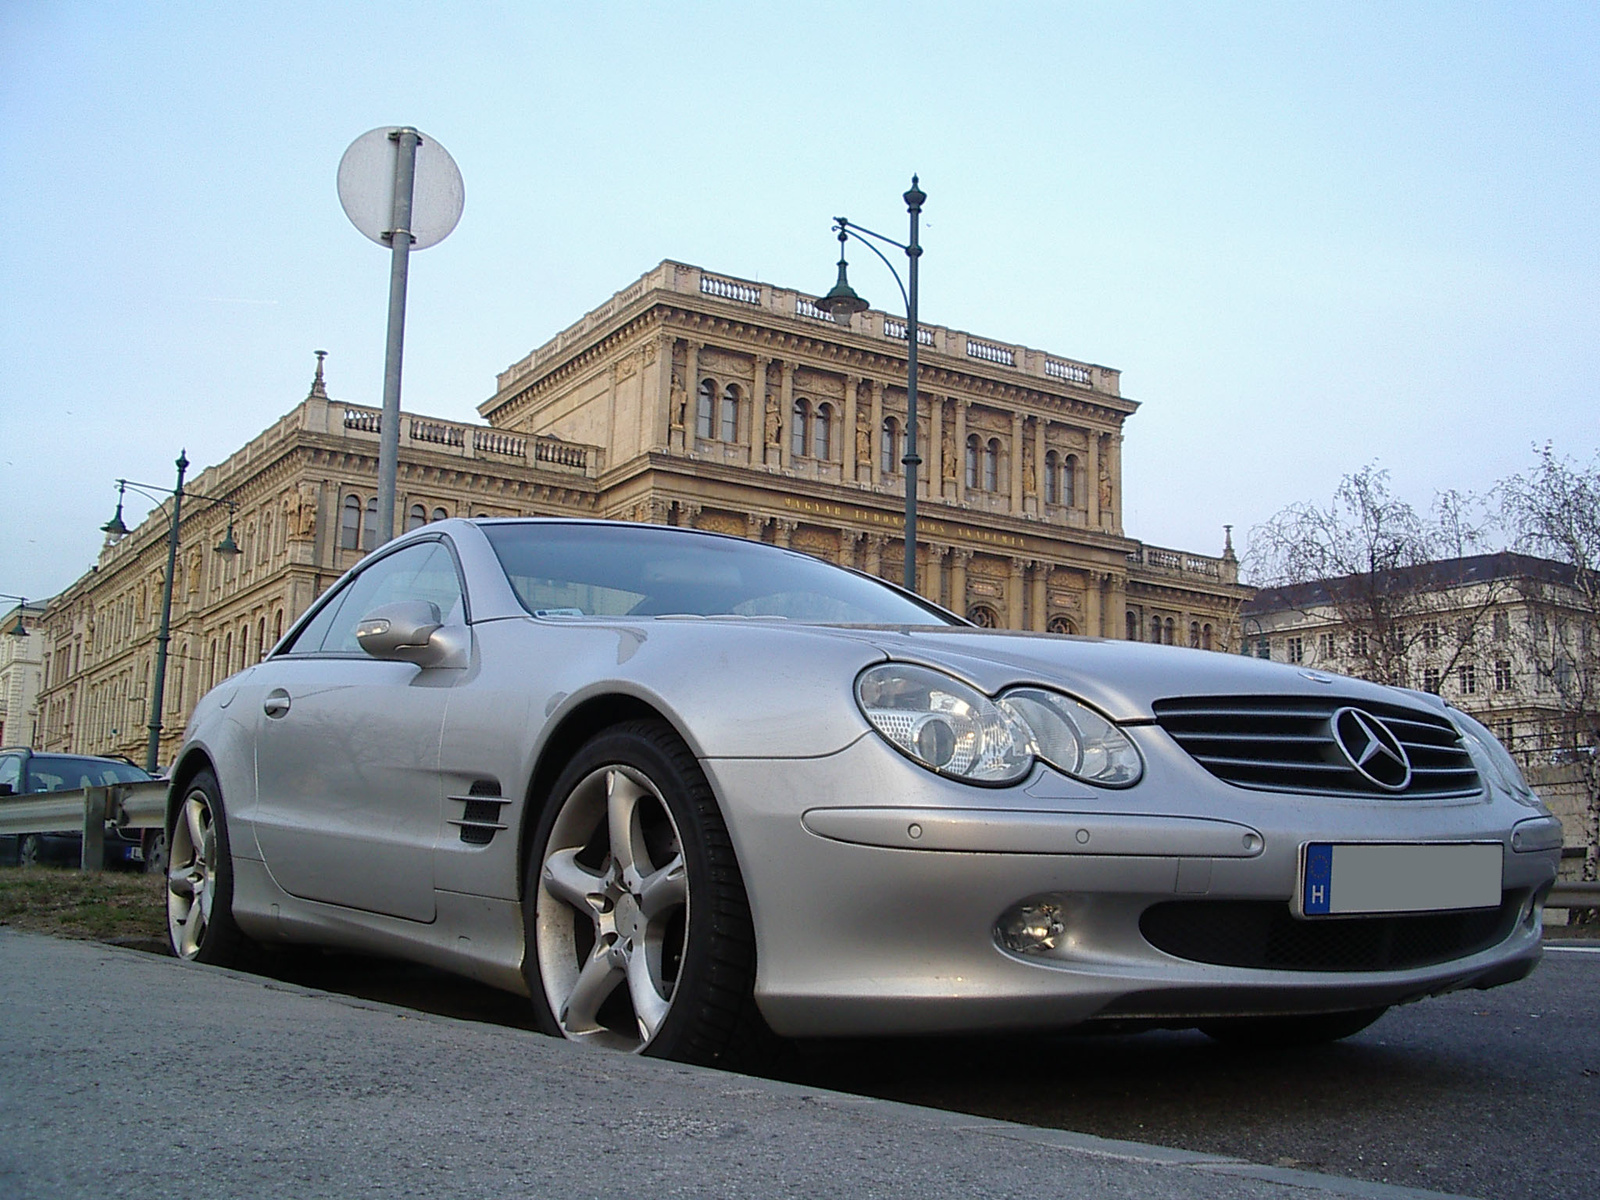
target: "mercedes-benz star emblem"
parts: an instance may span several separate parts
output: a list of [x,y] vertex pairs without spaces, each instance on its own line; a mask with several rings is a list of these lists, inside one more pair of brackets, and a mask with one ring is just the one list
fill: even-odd
[[1335,712],[1330,721],[1335,744],[1356,772],[1378,788],[1391,792],[1402,792],[1411,782],[1412,769],[1408,756],[1396,737],[1384,723],[1372,715],[1359,709],[1346,707]]

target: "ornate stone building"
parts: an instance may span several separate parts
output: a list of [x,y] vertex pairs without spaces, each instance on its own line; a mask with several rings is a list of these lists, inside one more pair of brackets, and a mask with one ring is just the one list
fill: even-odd
[[42,675],[42,639],[32,627],[45,611],[45,602],[23,603],[14,606],[0,617],[0,746],[30,744],[34,738],[38,721],[37,699]]
[[[396,529],[456,515],[583,515],[687,525],[770,541],[899,581],[902,575],[904,483],[899,459],[906,414],[904,325],[881,312],[862,313],[849,328],[831,322],[802,294],[665,262],[499,376],[480,426],[402,415]],[[1230,545],[1220,558],[1144,546],[1122,532],[1121,427],[1139,405],[1121,396],[1118,371],[927,325],[919,332],[921,457],[918,591],[982,624],[1231,648],[1244,596]],[[379,411],[328,398],[320,359],[308,398],[226,461],[197,475],[185,490],[233,501],[238,557],[214,554],[231,518],[225,505],[185,502],[180,536],[161,745],[167,762],[196,701],[213,683],[255,661],[333,580],[374,547]],[[39,747],[142,756],[170,521],[161,508],[51,603],[45,621]]]

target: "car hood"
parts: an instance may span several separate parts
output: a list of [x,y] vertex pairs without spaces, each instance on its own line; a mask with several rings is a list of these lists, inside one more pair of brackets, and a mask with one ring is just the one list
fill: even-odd
[[1154,701],[1179,696],[1278,695],[1332,696],[1376,702],[1439,702],[1345,676],[1262,660],[1252,656],[1121,641],[992,630],[906,627],[894,629],[851,630],[848,635],[862,638],[894,659],[947,670],[991,694],[1014,684],[1033,683],[1065,690],[1099,708],[1114,720],[1125,722],[1152,719]]

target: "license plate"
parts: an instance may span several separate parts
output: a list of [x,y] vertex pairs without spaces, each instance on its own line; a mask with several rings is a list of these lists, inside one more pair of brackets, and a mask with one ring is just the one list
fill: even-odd
[[1398,913],[1498,907],[1501,902],[1503,856],[1500,844],[1349,844],[1307,843],[1302,856],[1299,915],[1307,917],[1361,914]]

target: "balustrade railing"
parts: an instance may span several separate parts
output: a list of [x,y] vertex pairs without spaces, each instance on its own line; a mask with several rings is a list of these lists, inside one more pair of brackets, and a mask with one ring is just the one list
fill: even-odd
[[740,302],[759,305],[761,301],[761,288],[756,286],[706,275],[701,276],[701,289],[702,293]]
[[[884,323],[884,335],[902,340],[907,340],[907,322],[890,319],[886,319]],[[935,339],[932,330],[925,327],[919,326],[918,331],[918,345],[933,346]]]
[[1006,366],[1015,367],[1015,351],[1011,348],[969,338],[967,342],[966,353],[970,357]]
[[1044,364],[1045,374],[1071,382],[1087,385],[1091,383],[1091,373],[1089,368],[1083,365],[1046,358]]

